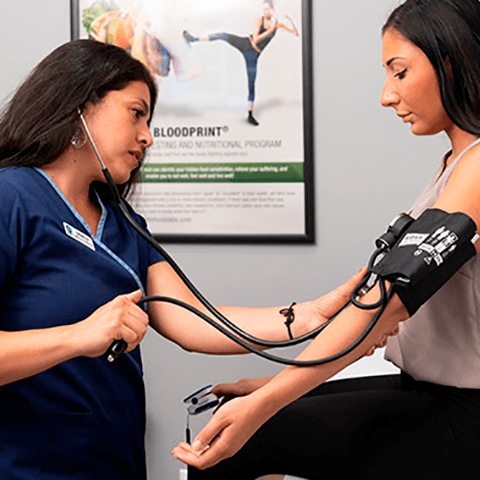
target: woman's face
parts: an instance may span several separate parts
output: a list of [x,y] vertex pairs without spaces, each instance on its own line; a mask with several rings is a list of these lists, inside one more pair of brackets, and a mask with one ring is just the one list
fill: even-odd
[[274,14],[274,10],[272,6],[268,3],[266,1],[263,5],[264,17],[268,19],[272,18]]
[[394,29],[390,29],[385,32],[382,42],[382,61],[387,73],[381,97],[381,104],[386,107],[393,107],[398,115],[406,123],[410,123],[412,133],[419,135],[431,135],[436,134],[444,130],[448,132],[453,127],[453,123],[446,113],[442,103],[435,70],[423,51]]
[[138,167],[146,148],[152,145],[152,138],[148,124],[150,116],[150,93],[146,83],[139,81],[132,81],[123,90],[111,91],[97,104],[89,107],[85,113],[85,119],[99,153],[116,184],[122,184],[128,181],[133,170]]

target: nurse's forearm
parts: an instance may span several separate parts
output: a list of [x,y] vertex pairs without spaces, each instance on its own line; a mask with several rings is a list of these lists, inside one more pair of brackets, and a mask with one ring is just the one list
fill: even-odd
[[[150,324],[157,332],[176,343],[188,351],[216,354],[225,354],[246,353],[246,350],[229,339],[213,327],[187,310],[167,302],[151,302],[149,306]],[[291,326],[292,336],[297,338],[313,330],[327,321],[347,303],[352,290],[366,272],[362,269],[344,284],[320,298],[311,301],[300,303],[294,306],[295,319]],[[220,312],[244,331],[263,340],[276,341],[284,341],[289,339],[288,329],[285,324],[286,317],[278,311],[285,308],[290,304],[275,307],[259,308],[233,307],[217,307]],[[212,314],[202,305],[186,287],[166,261],[149,267],[147,294],[177,298],[197,308],[211,318]]]
[[[199,317],[176,306],[154,302],[150,307],[151,319],[151,324],[159,333],[173,341],[188,351],[220,355],[250,353],[247,349],[239,345]],[[288,328],[285,324],[286,317],[279,312],[291,306],[289,305],[275,307],[259,308],[236,307],[228,306],[216,307],[219,312],[231,322],[248,334],[259,339],[276,342],[289,340]],[[296,304],[293,308],[295,319],[290,326],[293,338],[297,338],[310,332],[324,323],[347,303],[347,294],[353,287],[349,289],[342,286],[343,291],[333,298],[334,292],[328,294],[320,299]],[[191,300],[195,306],[218,324],[218,320],[202,306]],[[331,303],[331,312],[327,313],[329,303]],[[258,349],[266,349],[264,347],[253,344]],[[222,326],[232,333],[228,327]]]
[[15,332],[0,332],[0,385],[4,385],[21,379],[29,377],[46,370],[77,355],[77,349],[69,326],[62,326],[53,328]]
[[[238,345],[203,320],[185,309],[167,302],[151,302],[148,307],[151,326],[162,335],[176,343],[186,350],[191,351],[216,354],[233,354],[247,352],[244,348]],[[245,331],[264,340],[281,341],[289,339],[288,331],[284,323],[286,318],[278,311],[288,305],[274,307],[260,308],[232,307],[218,307],[219,311],[230,320]],[[160,296],[178,299],[196,308],[209,317],[213,319],[213,315],[205,308],[180,279],[173,269],[165,262],[161,262],[150,267],[148,271],[148,281],[147,292],[148,296]],[[317,302],[306,302],[295,306],[295,321],[291,326],[293,335],[297,337],[313,329],[321,320]],[[335,304],[348,301],[346,293],[343,297],[336,296]],[[350,290],[354,287],[352,282]]]
[[[240,328],[255,337],[266,340],[273,341],[284,341],[289,339],[289,335],[285,323],[286,317],[279,312],[288,309],[289,305],[275,307],[257,308],[226,306],[218,307],[218,310]],[[309,301],[294,305],[293,310],[295,318],[290,327],[294,337],[296,338],[305,334],[327,320],[325,317],[320,320],[320,314],[319,309],[314,301]]]
[[[159,333],[173,341],[188,351],[220,355],[250,353],[245,348],[239,345],[206,322],[187,311],[167,304],[152,304],[150,308],[151,316],[151,324]],[[286,318],[278,311],[289,306],[261,308],[234,307],[224,306],[216,309],[230,321],[245,332],[262,340],[277,341],[285,341],[289,339],[287,328],[284,324]],[[320,324],[318,310],[313,302],[306,302],[294,306],[295,320],[291,327],[294,337],[301,336]],[[217,319],[201,305],[192,300],[196,307],[217,323],[221,325]],[[155,318],[166,319],[163,321],[155,320]],[[255,346],[261,350],[265,347]],[[230,328],[222,326],[231,332]]]
[[[300,337],[314,330],[334,316],[349,301],[351,292],[365,274],[364,268],[342,285],[318,299],[293,305],[294,321],[290,325],[290,330],[294,338]],[[273,341],[283,341],[289,338],[288,330],[285,324],[286,319],[285,312],[288,306],[268,308],[220,307],[220,311],[245,331],[261,339]]]

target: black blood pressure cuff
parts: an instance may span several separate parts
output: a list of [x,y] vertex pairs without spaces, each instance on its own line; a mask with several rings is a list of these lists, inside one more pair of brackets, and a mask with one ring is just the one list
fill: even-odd
[[438,209],[428,209],[414,221],[410,225],[388,253],[372,267],[371,271],[391,282],[395,291],[411,315],[450,279],[457,270],[476,253],[473,242],[476,237],[476,226],[474,220],[462,213],[454,213],[450,214]]

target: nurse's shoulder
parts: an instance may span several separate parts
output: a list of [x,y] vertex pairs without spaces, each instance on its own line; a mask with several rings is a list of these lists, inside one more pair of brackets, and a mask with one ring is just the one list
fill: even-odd
[[30,177],[32,168],[28,167],[19,166],[17,167],[8,167],[0,169],[0,182],[1,190],[2,194],[5,189],[9,191],[22,190],[24,187],[24,181]]
[[7,167],[0,170],[0,201],[5,201],[9,198],[16,197],[23,194],[31,195],[35,193],[32,190],[40,189],[41,177],[35,168],[19,166],[17,167]]
[[27,216],[29,210],[33,200],[37,204],[41,201],[42,195],[38,195],[41,188],[41,177],[37,171],[33,168],[27,167],[7,167],[0,170],[0,221],[7,225],[12,222],[14,217],[18,218]]

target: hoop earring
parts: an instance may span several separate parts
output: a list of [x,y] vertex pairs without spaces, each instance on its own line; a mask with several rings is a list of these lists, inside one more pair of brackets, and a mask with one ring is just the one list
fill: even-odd
[[80,127],[79,125],[75,127],[75,131],[71,141],[72,146],[76,149],[80,149],[84,146],[86,142],[86,138],[84,132]]

